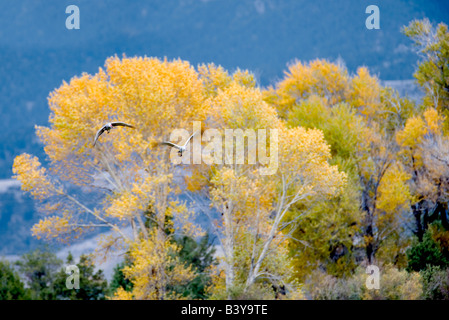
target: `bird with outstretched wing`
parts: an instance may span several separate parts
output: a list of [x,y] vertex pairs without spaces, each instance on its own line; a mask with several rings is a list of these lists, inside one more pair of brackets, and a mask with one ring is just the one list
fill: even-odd
[[180,157],[182,157],[182,153],[186,151],[187,146],[190,141],[198,132],[199,131],[196,131],[190,136],[184,144],[185,145],[178,145],[168,141],[161,142],[160,144],[163,145],[167,145],[172,147],[178,149],[178,153]]
[[93,146],[95,146],[98,139],[106,130],[109,134],[109,132],[111,129],[117,126],[122,126],[126,127],[135,128],[135,127],[126,123],[117,121],[115,122],[109,122],[102,126],[103,127],[99,129],[96,134],[95,137],[94,141]]

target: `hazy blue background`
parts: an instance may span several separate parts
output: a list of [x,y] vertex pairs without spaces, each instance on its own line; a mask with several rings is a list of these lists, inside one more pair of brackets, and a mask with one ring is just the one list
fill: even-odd
[[[399,30],[413,19],[427,17],[434,23],[443,21],[448,25],[449,1],[355,0],[180,0],[152,1],[100,0],[71,1],[59,0],[0,0],[0,112],[2,123],[0,138],[0,179],[8,179],[12,176],[11,168],[14,157],[23,152],[34,154],[45,160],[42,148],[34,135],[34,124],[46,125],[49,113],[47,99],[49,92],[82,72],[95,73],[109,55],[127,56],[142,55],[185,59],[194,64],[213,62],[233,71],[236,67],[253,70],[261,86],[268,86],[280,78],[287,64],[295,59],[308,61],[316,58],[343,59],[351,73],[359,66],[365,65],[382,80],[411,80],[418,58],[410,48],[410,42]],[[29,229],[38,217],[28,196],[22,194],[12,180],[0,180],[0,254],[19,254],[36,245],[37,241],[31,238]],[[66,6],[74,4],[80,8],[81,30],[66,30]],[[372,4],[380,7],[380,30],[366,30],[366,7]],[[411,82],[402,82],[406,89]]]

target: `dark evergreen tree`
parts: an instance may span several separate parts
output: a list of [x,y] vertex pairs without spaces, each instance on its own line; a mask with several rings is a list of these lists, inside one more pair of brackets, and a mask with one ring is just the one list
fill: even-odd
[[55,299],[55,292],[53,286],[57,270],[61,267],[62,262],[54,253],[50,252],[48,248],[39,249],[39,248],[31,252],[25,254],[16,262],[20,272],[26,280],[27,284],[30,289],[31,299],[36,300],[51,300]]
[[24,285],[19,276],[15,271],[8,261],[0,261],[0,300],[22,300],[29,299],[29,290],[25,289]]
[[444,256],[439,245],[432,237],[431,233],[428,229],[424,234],[423,238],[421,242],[417,241],[415,243],[412,247],[407,250],[407,256],[408,260],[407,271],[419,271],[427,269],[430,266],[438,266],[444,268],[449,267],[449,262]]
[[73,288],[68,288],[66,284],[69,275],[66,271],[66,266],[73,265],[74,261],[73,257],[70,252],[66,261],[66,265],[57,273],[54,285],[55,291],[56,299],[67,300],[104,300],[108,292],[108,287],[107,282],[101,269],[95,272],[95,266],[92,258],[88,255],[81,255],[79,261],[76,265],[79,269],[79,289]]
[[126,279],[123,273],[123,268],[126,266],[130,265],[130,263],[128,259],[124,259],[126,260],[116,265],[114,269],[113,277],[112,278],[109,289],[110,293],[113,294],[117,289],[121,287],[122,288],[126,291],[132,291],[133,285],[133,283],[128,279]]
[[209,239],[209,234],[207,234],[197,242],[193,237],[183,236],[176,239],[177,244],[182,248],[179,252],[181,260],[188,265],[191,265],[197,275],[188,285],[182,288],[183,295],[192,299],[208,299],[205,290],[207,286],[211,284],[211,277],[207,272],[207,268],[217,263],[214,256],[215,250]]

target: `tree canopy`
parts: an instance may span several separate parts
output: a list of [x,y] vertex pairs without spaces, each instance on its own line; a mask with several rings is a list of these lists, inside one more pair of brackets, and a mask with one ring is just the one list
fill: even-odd
[[[448,58],[449,38],[446,24],[440,24],[435,28],[426,20],[411,22],[403,31],[414,43],[422,59],[414,77],[426,91],[422,103],[415,102],[383,84],[363,65],[351,74],[341,61],[318,59],[309,62],[295,61],[288,66],[283,79],[268,88],[259,88],[251,71],[238,69],[233,73],[213,64],[193,66],[187,61],[140,57],[110,57],[97,73],[77,76],[53,91],[48,98],[50,108],[49,127],[35,127],[48,159],[45,167],[37,157],[25,153],[16,157],[12,170],[24,189],[39,201],[43,217],[31,230],[37,238],[69,242],[95,230],[107,231],[95,253],[106,258],[115,249],[126,254],[126,263],[117,269],[112,299],[177,299],[192,296],[211,299],[264,298],[285,298],[305,298],[303,283],[333,281],[334,290],[340,290],[340,283],[360,281],[360,267],[370,264],[381,265],[391,286],[375,293],[359,292],[353,296],[365,298],[418,298],[410,290],[421,287],[419,273],[426,251],[443,258],[447,251],[449,170],[448,105]],[[206,232],[195,222],[198,216],[208,220],[216,244],[218,264],[213,263],[211,255],[189,255],[186,250],[206,249],[211,243],[195,242]],[[123,121],[134,128],[118,127],[100,136],[95,147],[92,143],[98,129],[109,121]],[[90,280],[104,290],[100,275],[94,274],[87,257],[79,263]],[[181,158],[176,149],[160,145],[164,141],[182,144],[196,131]],[[441,221],[441,227],[434,235],[442,245],[437,247],[427,231],[433,221]],[[86,298],[89,293],[68,293],[71,298]],[[315,292],[319,298],[329,293]]]

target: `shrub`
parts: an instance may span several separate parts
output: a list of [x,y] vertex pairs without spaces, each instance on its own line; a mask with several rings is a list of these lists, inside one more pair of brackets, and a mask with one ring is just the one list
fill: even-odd
[[443,269],[438,266],[429,266],[428,268],[420,272],[422,280],[423,286],[423,293],[422,295],[423,299],[432,300],[449,300],[449,269]]
[[323,271],[319,270],[314,270],[306,282],[307,296],[312,299],[317,300],[413,300],[420,299],[423,292],[420,274],[416,272],[408,272],[405,270],[400,270],[393,266],[388,265],[380,269],[380,289],[368,289],[366,285],[367,274],[364,267],[359,266],[351,277],[339,278],[330,275]]
[[408,272],[405,270],[400,270],[391,265],[387,265],[380,270],[380,288],[378,289],[368,290],[365,286],[364,291],[364,300],[417,300],[421,298],[422,292],[422,286],[420,274],[416,272]]

